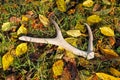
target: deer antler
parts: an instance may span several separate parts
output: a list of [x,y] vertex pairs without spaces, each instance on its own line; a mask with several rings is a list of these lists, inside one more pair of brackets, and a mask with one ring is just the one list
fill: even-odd
[[72,52],[76,55],[86,57],[84,58],[90,59],[94,58],[93,45],[93,37],[92,32],[88,24],[86,22],[85,24],[87,27],[89,35],[89,38],[88,51],[83,51],[76,48],[72,46],[68,43],[65,41],[63,37],[60,29],[57,23],[51,18],[50,19],[50,20],[54,25],[56,29],[57,33],[57,36],[54,38],[36,38],[25,36],[23,36],[19,37],[19,40],[31,42],[40,43],[47,43],[55,45],[60,46],[66,49],[67,50],[71,51]]

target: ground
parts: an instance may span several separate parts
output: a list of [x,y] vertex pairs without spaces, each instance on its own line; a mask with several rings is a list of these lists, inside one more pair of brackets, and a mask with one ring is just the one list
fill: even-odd
[[[120,74],[120,36],[120,9],[119,0],[62,0],[8,0],[2,0],[0,3],[0,60],[0,79],[2,80],[6,79],[17,80],[70,80],[112,80],[114,79],[119,80]],[[71,45],[81,50],[87,51],[89,36],[86,27],[83,23],[87,23],[90,27],[92,31],[93,35],[93,44],[95,56],[94,58],[89,60],[80,56],[75,55],[72,53],[58,46],[50,44],[28,42],[19,40],[19,36],[20,37],[24,35],[35,37],[44,38],[53,38],[57,36],[56,31],[53,24],[49,20],[52,14],[54,20],[56,21],[59,26],[63,36]],[[73,32],[68,33],[71,29]],[[76,33],[76,30],[80,32]],[[99,76],[103,75],[104,77]]]

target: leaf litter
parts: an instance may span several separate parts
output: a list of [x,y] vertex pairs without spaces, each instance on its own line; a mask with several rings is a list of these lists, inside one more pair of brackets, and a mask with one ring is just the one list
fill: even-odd
[[[97,80],[101,79],[106,80],[120,80],[120,58],[119,60],[120,47],[119,43],[120,41],[119,36],[120,38],[119,24],[120,20],[119,19],[119,1],[117,0],[88,0],[83,1],[75,0],[77,1],[71,0],[55,0],[57,1],[51,0],[40,1],[28,0],[19,1],[7,0],[3,0],[0,4],[1,4],[0,9],[2,13],[0,15],[0,27],[1,25],[0,32],[0,58],[1,56],[0,65],[0,79],[6,79],[10,75],[11,78],[14,77],[17,79],[24,79],[47,80],[75,80],[73,79],[80,80],[80,79],[87,80]],[[88,23],[92,30],[94,38],[94,46],[95,58],[91,60],[88,60],[79,56],[74,55],[72,52],[67,51],[62,48],[57,50],[58,46],[54,46],[50,44],[40,44],[25,42],[18,40],[17,38],[22,35],[28,35],[34,37],[41,37],[50,38],[55,37],[56,33],[54,27],[49,20],[49,15],[53,13],[56,21],[60,27],[62,32],[63,36],[69,44],[79,49],[86,50],[88,43],[86,28],[84,27],[83,23]],[[29,74],[26,77],[25,74]],[[13,47],[10,46],[13,45]]]

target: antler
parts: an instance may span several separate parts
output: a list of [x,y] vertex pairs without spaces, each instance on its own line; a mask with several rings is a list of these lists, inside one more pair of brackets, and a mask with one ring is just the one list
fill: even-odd
[[54,25],[56,29],[57,33],[57,36],[54,38],[36,38],[25,36],[23,36],[19,37],[19,40],[31,42],[40,43],[47,43],[55,45],[60,46],[66,49],[67,50],[68,50],[72,52],[76,55],[85,57],[86,58],[87,56],[87,59],[91,59],[94,58],[93,45],[93,37],[92,32],[88,24],[85,23],[85,24],[87,27],[90,39],[89,37],[89,40],[88,51],[83,51],[76,48],[72,46],[68,43],[65,41],[63,37],[60,29],[57,23],[51,18],[50,19],[50,20]]

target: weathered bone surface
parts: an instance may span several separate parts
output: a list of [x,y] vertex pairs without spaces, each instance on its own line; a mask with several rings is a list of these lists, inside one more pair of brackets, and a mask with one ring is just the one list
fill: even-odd
[[87,27],[89,35],[89,38],[88,51],[83,51],[76,48],[72,46],[68,43],[65,41],[63,37],[60,29],[57,23],[51,18],[50,19],[50,20],[54,25],[56,29],[57,33],[57,36],[54,38],[35,38],[27,36],[23,36],[19,37],[19,40],[31,42],[40,43],[46,43],[55,45],[60,46],[66,49],[67,50],[71,51],[72,52],[76,55],[84,57],[88,59],[90,59],[94,58],[93,45],[93,37],[92,32],[88,24],[85,23],[85,24]]

